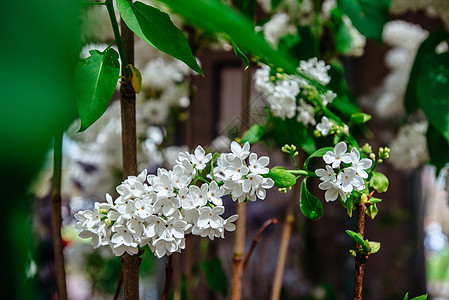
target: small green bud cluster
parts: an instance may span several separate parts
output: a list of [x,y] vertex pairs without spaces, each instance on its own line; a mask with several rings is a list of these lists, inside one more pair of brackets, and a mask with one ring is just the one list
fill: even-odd
[[288,144],[284,145],[281,149],[282,152],[290,154],[294,157],[298,155],[299,155],[299,151],[298,153],[296,146],[292,144],[293,145],[286,145]]
[[379,149],[379,163],[383,162],[383,159],[388,159],[389,157],[390,149],[387,147],[382,147],[380,148]]

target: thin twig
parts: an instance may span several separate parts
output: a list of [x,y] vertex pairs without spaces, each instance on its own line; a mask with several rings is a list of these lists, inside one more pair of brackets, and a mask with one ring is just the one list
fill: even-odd
[[55,134],[54,145],[54,154],[53,177],[53,182],[51,198],[51,218],[52,238],[54,253],[54,257],[58,295],[58,299],[63,300],[67,299],[66,281],[65,274],[64,259],[63,246],[61,234],[61,226],[62,222],[61,211],[61,184],[62,162],[62,146],[63,134],[62,131]]
[[[363,278],[364,274],[365,264],[368,258],[368,256],[362,253],[357,246],[355,261],[355,268],[354,289],[353,300],[361,300],[362,298]],[[366,205],[363,203],[358,205],[358,213],[357,232],[361,234],[362,238],[364,238],[365,217],[366,211]]]
[[166,300],[168,296],[169,289],[171,278],[173,271],[172,259],[172,255],[168,256],[168,262],[167,262],[165,271],[166,271],[165,281],[164,288],[163,300]]
[[245,257],[243,264],[243,269],[245,269],[248,263],[255,248],[259,242],[261,237],[261,236],[266,228],[271,224],[275,224],[278,222],[277,218],[271,218],[267,220],[266,220],[260,228],[254,237],[251,245]]
[[271,295],[271,300],[278,300],[280,297],[282,285],[284,271],[287,258],[289,244],[292,230],[295,219],[295,208],[297,204],[299,183],[297,183],[294,188],[290,197],[285,218],[285,221],[283,226],[278,255],[276,268],[275,273],[273,280]]
[[[236,222],[236,226],[234,242],[232,271],[231,294],[231,300],[240,300],[242,291],[243,257],[245,250],[246,222],[246,203],[238,203],[237,206],[236,212],[239,216]],[[243,132],[249,128],[249,103],[251,87],[251,71],[249,70],[243,71],[242,86],[241,120],[241,131]]]

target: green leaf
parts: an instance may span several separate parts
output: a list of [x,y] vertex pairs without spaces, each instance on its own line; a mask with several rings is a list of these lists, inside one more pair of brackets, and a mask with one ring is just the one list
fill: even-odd
[[449,141],[449,93],[447,92],[449,89],[449,53],[445,53],[429,57],[424,66],[421,66],[417,81],[417,95],[420,106],[430,123]]
[[117,85],[120,71],[120,65],[118,61],[118,53],[114,49],[110,48],[102,52],[95,50],[90,51],[91,56],[85,59],[79,61],[75,68],[74,81],[75,79],[75,92],[77,100],[78,111],[81,121],[80,132],[85,130],[101,117],[108,107]]
[[369,203],[378,203],[382,201],[382,199],[374,197],[372,197],[366,202]]
[[185,18],[188,23],[195,25],[209,32],[216,33],[224,33],[230,37],[245,53],[249,53],[259,57],[267,63],[282,68],[289,74],[297,73],[296,69],[299,63],[294,58],[287,54],[274,50],[262,37],[255,33],[253,25],[251,21],[220,1],[212,0],[180,1],[178,0],[160,0],[165,3],[177,13]]
[[201,262],[201,267],[204,273],[208,287],[214,291],[221,293],[225,298],[228,293],[228,281],[222,265],[221,260],[217,257],[215,257],[210,260]]
[[309,171],[308,166],[308,165],[312,158],[319,157],[323,157],[328,151],[332,151],[335,149],[332,147],[323,147],[325,148],[321,148],[312,153],[306,160],[304,164],[304,169],[308,171]]
[[272,11],[276,9],[277,7],[283,0],[271,0],[271,3]]
[[371,118],[371,115],[359,112],[360,113],[356,113],[352,114],[350,119],[349,123],[350,127],[351,125],[360,124],[368,122]]
[[253,20],[255,15],[257,3],[257,0],[236,0],[235,3],[236,5],[239,9],[248,19]]
[[372,219],[374,219],[378,213],[378,209],[376,204],[373,204],[369,206],[368,207],[366,211],[366,214]]
[[389,13],[390,0],[337,0],[337,5],[351,20],[355,28],[366,37],[382,42],[382,33],[384,24],[388,21]]
[[169,15],[153,7],[140,2],[131,3],[125,0],[117,0],[117,7],[121,16],[129,28],[143,40],[154,47],[182,61],[192,69],[202,75],[203,73],[192,53],[184,34],[171,22]]
[[242,60],[245,65],[244,71],[245,70],[247,70],[249,66],[250,63],[248,58],[239,48],[231,38],[231,42],[234,50],[235,55]]
[[377,172],[373,172],[372,176],[370,180],[370,186],[374,188],[377,192],[381,193],[387,191],[389,183],[388,179],[384,174]]
[[449,38],[449,33],[443,30],[442,30],[431,33],[422,43],[419,48],[417,52],[413,66],[411,70],[409,79],[404,99],[404,105],[408,114],[410,114],[415,111],[419,107],[419,103],[416,91],[417,91],[417,83],[418,77],[421,73],[421,68],[426,68],[427,61],[432,57],[436,55],[435,48],[443,41]]
[[352,197],[347,198],[344,202],[340,196],[340,201],[343,207],[345,207],[347,211],[348,216],[351,217],[352,217],[352,213],[355,208],[354,201]]
[[256,124],[254,124],[254,125],[250,127],[244,136],[241,141],[241,143],[249,142],[251,144],[257,143],[263,136],[264,135],[266,131],[266,127]]
[[381,243],[379,242],[374,242],[370,241],[369,243],[371,250],[370,249],[369,254],[373,254],[378,252],[379,251],[381,247]]
[[346,232],[355,242],[361,246],[364,252],[369,253],[370,249],[370,245],[368,241],[367,240],[363,240],[363,238],[361,234],[350,230],[346,230]]
[[[427,294],[425,295],[418,296],[416,297],[409,300],[426,300],[428,295]],[[408,296],[409,294],[408,291],[404,297],[404,300],[408,300]]]
[[423,295],[415,297],[409,300],[426,300],[428,296],[427,294],[425,295]]
[[306,186],[306,183],[307,179],[305,178],[302,183],[301,187],[300,200],[300,208],[303,214],[308,218],[313,220],[317,220],[321,218],[323,214],[323,207],[321,203],[318,198],[311,194],[308,190]]
[[441,169],[445,166],[445,164],[449,162],[449,144],[445,137],[432,126],[430,123],[426,135],[428,151],[429,151],[430,161],[431,164],[436,166],[437,170],[437,175]]
[[264,175],[264,177],[266,177],[271,178],[274,182],[275,186],[279,188],[284,188],[289,187],[295,184],[296,182],[296,176],[287,171],[286,168],[278,166],[271,169],[270,169],[269,173]]

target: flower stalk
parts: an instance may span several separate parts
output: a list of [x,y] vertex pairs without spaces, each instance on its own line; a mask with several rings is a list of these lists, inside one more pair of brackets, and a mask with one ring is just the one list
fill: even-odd
[[[357,247],[355,261],[355,274],[354,285],[353,300],[361,300],[362,298],[363,278],[364,274],[365,264],[369,256],[365,254]],[[362,238],[364,238],[365,218],[367,208],[365,203],[358,204],[358,213],[357,232],[361,234]]]

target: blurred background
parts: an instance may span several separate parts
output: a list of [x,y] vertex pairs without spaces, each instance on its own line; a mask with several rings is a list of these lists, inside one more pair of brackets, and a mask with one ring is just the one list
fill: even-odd
[[[100,5],[82,9],[53,1],[38,3],[27,1],[26,5],[10,3],[2,4],[0,21],[5,42],[0,51],[2,95],[1,108],[1,160],[5,209],[5,223],[8,247],[4,254],[3,283],[13,288],[0,292],[13,299],[57,299],[50,222],[50,197],[53,160],[52,137],[61,129],[65,130],[63,144],[62,202],[63,238],[69,299],[111,299],[116,289],[121,266],[120,260],[106,247],[94,250],[88,241],[79,238],[74,227],[74,214],[81,210],[92,209],[95,201],[104,201],[105,193],[115,193],[115,187],[122,181],[119,105],[117,91],[105,115],[84,133],[78,133],[79,126],[72,88],[72,71],[77,59],[87,57],[90,49],[104,50],[113,39],[106,9]],[[369,143],[375,148],[387,146],[391,148],[391,157],[379,170],[388,176],[390,185],[379,206],[379,214],[375,220],[367,219],[366,236],[383,244],[380,252],[370,258],[366,266],[364,293],[365,299],[402,299],[407,291],[414,296],[429,293],[429,299],[449,299],[448,192],[447,166],[437,174],[435,167],[426,164],[429,160],[425,134],[429,123],[422,114],[417,113],[406,120],[403,99],[411,68],[419,45],[431,32],[449,27],[449,4],[444,1],[391,1],[389,22],[384,26],[383,43],[367,40],[359,45],[357,55],[340,57],[345,70],[345,77],[356,104],[374,117],[360,137],[360,144]],[[228,151],[230,140],[241,136],[240,127],[265,122],[267,102],[263,95],[252,88],[249,106],[241,106],[244,72],[254,73],[258,66],[254,63],[245,71],[230,45],[219,36],[212,36],[183,23],[175,14],[171,19],[184,30],[206,77],[196,76],[188,67],[137,39],[135,43],[135,64],[143,76],[142,90],[137,99],[138,168],[155,172],[158,167],[171,168],[178,153],[202,144],[209,151]],[[307,220],[299,211],[298,190],[293,189],[284,195],[273,188],[264,200],[249,204],[247,214],[247,247],[262,224],[271,217],[280,220],[266,229],[244,273],[243,299],[269,299],[283,225],[289,204],[295,202],[293,228],[283,280],[281,299],[350,299],[352,294],[354,261],[347,251],[354,246],[344,230],[356,227],[356,218],[350,218],[337,202],[324,203],[324,216],[319,222]],[[186,299],[185,261],[188,255],[192,261],[193,299],[227,299],[229,295],[233,240],[233,233],[227,233],[227,238],[211,241],[190,236],[185,252],[174,255],[175,271],[172,286],[172,299]],[[163,285],[165,260],[155,258],[150,251],[145,251],[141,268],[141,299],[159,299]],[[276,146],[260,143],[251,147],[259,153],[271,156],[270,166],[289,164]],[[257,4],[261,20],[270,16],[266,1]],[[229,198],[225,203],[227,217],[235,213],[235,203]],[[324,194],[315,183],[309,183],[310,191],[323,200]],[[301,13],[306,14],[310,1],[297,1]],[[248,113],[250,124],[242,124],[242,110]],[[448,51],[447,44],[442,43],[440,52]]]

